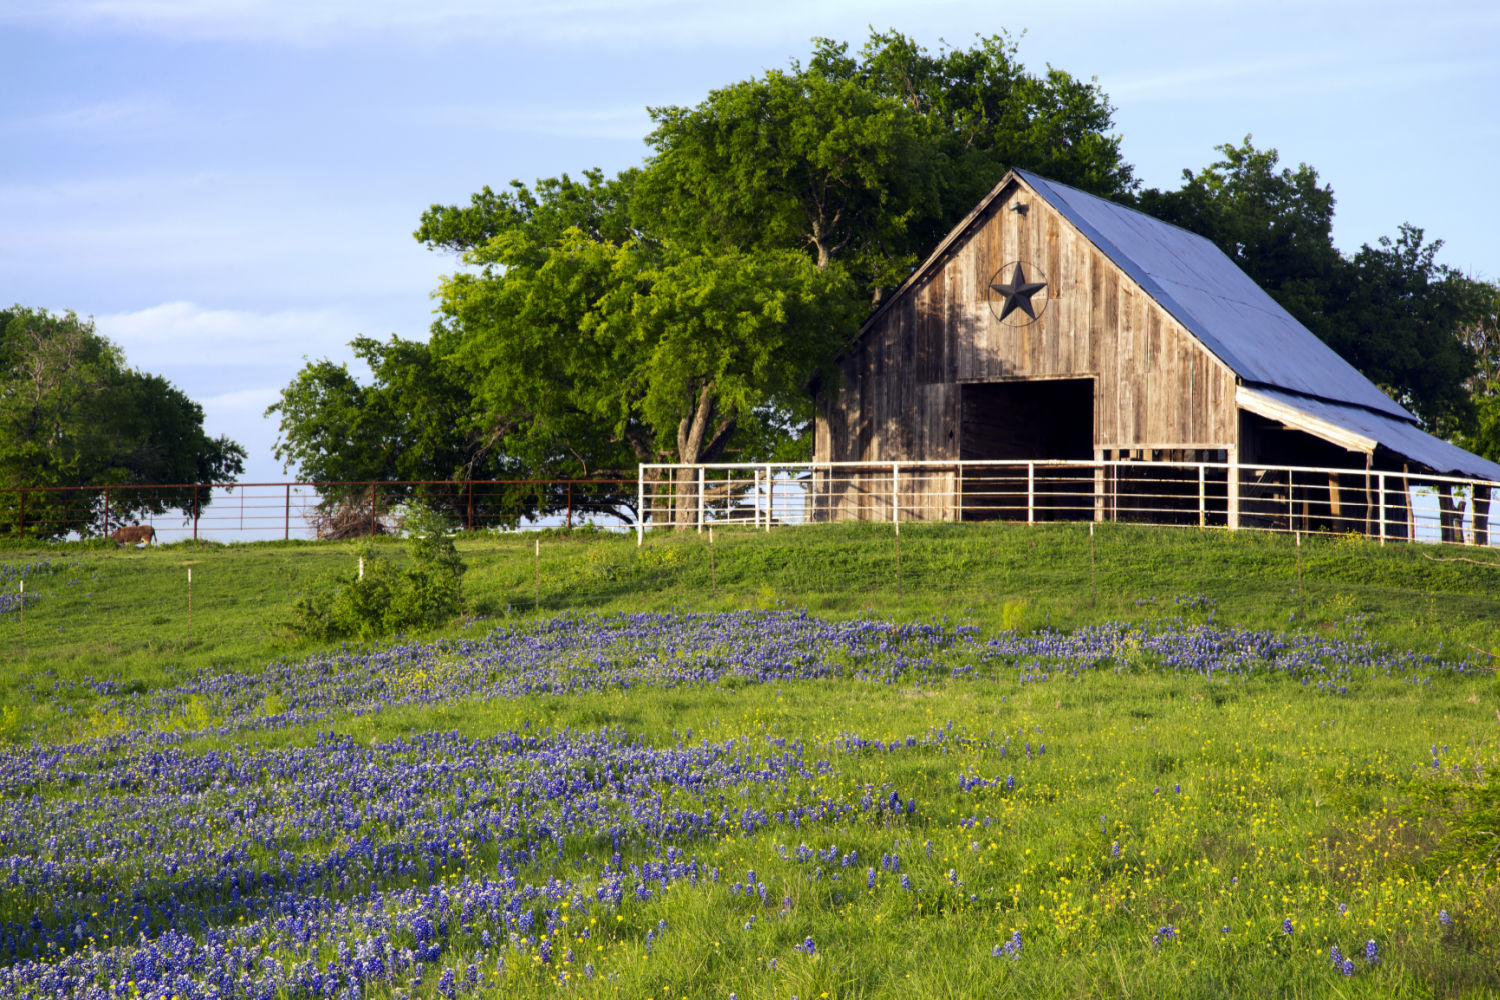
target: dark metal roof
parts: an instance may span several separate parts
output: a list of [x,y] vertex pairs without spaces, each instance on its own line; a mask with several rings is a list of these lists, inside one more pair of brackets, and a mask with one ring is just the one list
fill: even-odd
[[1020,169],[1013,171],[1065,217],[1246,383],[1277,388],[1306,396],[1363,407],[1407,421],[1416,421],[1411,413],[1390,398],[1280,306],[1211,241],[1140,212]]
[[1393,452],[1434,470],[1437,474],[1500,481],[1500,464],[1484,459],[1448,442],[1428,434],[1413,424],[1357,407],[1345,406],[1270,389],[1256,388],[1256,392],[1316,418],[1336,425],[1365,438],[1373,440]]

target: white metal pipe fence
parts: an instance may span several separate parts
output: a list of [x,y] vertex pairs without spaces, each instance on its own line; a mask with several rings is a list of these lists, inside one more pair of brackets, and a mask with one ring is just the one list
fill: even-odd
[[646,464],[639,469],[638,542],[649,529],[702,530],[709,525],[767,531],[774,527],[843,521],[1016,521],[1111,521],[1289,532],[1351,533],[1381,539],[1497,545],[1490,510],[1500,482],[1385,470],[1227,463],[1112,461],[1052,461]]

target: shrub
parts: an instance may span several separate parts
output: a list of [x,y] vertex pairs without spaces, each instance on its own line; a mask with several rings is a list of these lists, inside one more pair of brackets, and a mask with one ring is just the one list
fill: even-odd
[[400,566],[390,560],[371,542],[362,542],[354,552],[363,569],[323,577],[294,602],[289,626],[296,634],[317,639],[376,639],[400,630],[436,626],[452,619],[461,609],[463,564],[442,516],[424,508],[410,508],[402,515],[402,528],[408,533],[410,565]]

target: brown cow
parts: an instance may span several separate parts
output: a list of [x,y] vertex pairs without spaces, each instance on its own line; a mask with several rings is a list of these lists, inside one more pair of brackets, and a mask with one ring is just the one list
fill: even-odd
[[144,526],[123,526],[115,530],[109,537],[119,546],[127,544],[133,545],[142,542],[150,546],[155,539],[154,527],[148,525]]

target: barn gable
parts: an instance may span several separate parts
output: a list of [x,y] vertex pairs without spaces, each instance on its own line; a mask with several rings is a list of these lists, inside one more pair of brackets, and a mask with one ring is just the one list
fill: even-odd
[[[1206,239],[1138,212],[1028,172],[1012,170],[866,322],[842,363],[843,383],[824,399],[816,429],[815,456],[822,461],[1144,457],[1148,458],[1284,460],[1288,464],[1348,464],[1338,453],[1364,453],[1358,465],[1411,462],[1442,472],[1500,479],[1500,467],[1423,433],[1414,418],[1294,319]],[[1040,285],[1028,302],[1004,304],[1006,291]]]

